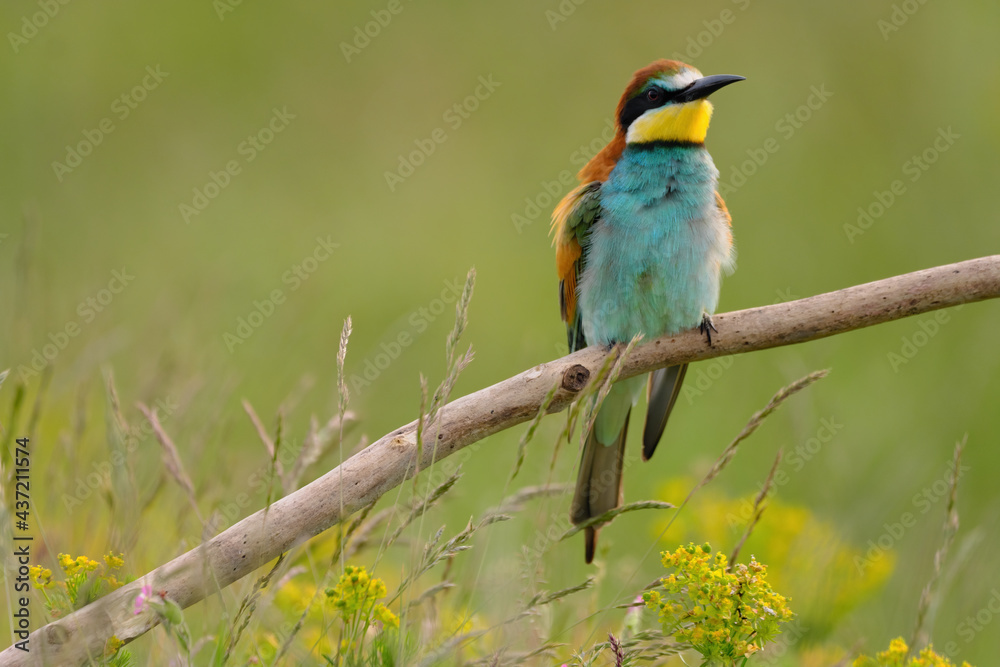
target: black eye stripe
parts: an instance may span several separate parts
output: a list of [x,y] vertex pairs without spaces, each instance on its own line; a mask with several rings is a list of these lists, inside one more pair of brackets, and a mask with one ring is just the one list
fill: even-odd
[[[683,91],[668,91],[660,86],[653,86],[640,93],[627,102],[620,116],[619,121],[622,127],[626,129],[639,117],[644,113],[650,109],[662,107],[668,103],[677,96],[677,94]],[[649,92],[655,90],[659,92],[657,99],[651,101],[648,96]]]

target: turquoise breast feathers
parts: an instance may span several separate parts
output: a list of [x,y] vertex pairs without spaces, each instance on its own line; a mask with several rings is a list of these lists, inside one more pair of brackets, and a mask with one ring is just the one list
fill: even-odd
[[719,173],[704,146],[657,144],[629,144],[601,189],[602,216],[590,233],[580,285],[580,303],[585,337],[590,344],[608,344],[628,341],[638,332],[648,339],[698,326],[704,314],[713,314],[717,306],[722,272],[733,270],[733,245],[727,217],[718,207],[715,192]]

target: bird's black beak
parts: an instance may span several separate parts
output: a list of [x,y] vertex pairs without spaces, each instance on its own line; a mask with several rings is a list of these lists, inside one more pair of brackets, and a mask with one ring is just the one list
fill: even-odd
[[674,101],[684,103],[704,98],[723,87],[736,82],[745,80],[745,77],[734,75],[713,75],[696,80],[686,88],[678,92],[674,98]]

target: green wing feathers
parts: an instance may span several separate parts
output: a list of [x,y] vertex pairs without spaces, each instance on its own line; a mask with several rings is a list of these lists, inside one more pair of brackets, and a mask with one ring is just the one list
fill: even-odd
[[552,232],[556,249],[557,271],[559,278],[559,296],[561,315],[567,327],[568,346],[571,352],[581,349],[587,345],[582,328],[582,322],[577,304],[577,292],[579,279],[586,261],[586,241],[592,227],[600,215],[600,182],[592,182],[578,186],[567,194],[553,212]]

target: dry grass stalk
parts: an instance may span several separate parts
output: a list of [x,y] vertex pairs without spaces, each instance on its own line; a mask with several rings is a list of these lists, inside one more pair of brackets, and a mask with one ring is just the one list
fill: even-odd
[[779,450],[768,475],[759,493],[755,499],[750,520],[746,529],[734,549],[729,559],[728,569],[732,569],[736,562],[740,551],[748,538],[759,521],[766,507],[765,501],[772,489],[775,475],[783,457],[783,451]]
[[920,648],[926,646],[929,640],[925,627],[928,615],[945,560],[959,528],[959,516],[957,508],[957,492],[962,454],[967,442],[967,433],[960,442],[956,443],[954,450],[949,495],[942,532],[942,543],[936,552],[934,558],[934,569],[931,577],[923,589],[919,603],[914,631],[908,646],[910,657],[918,652]]

